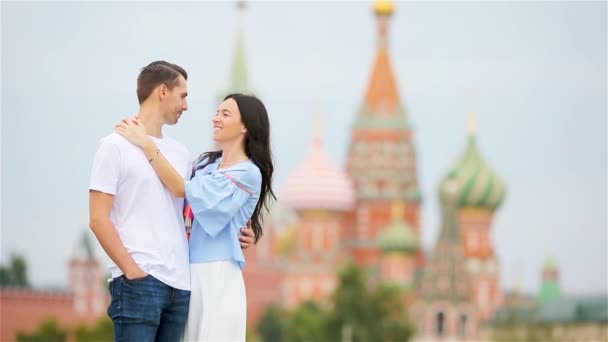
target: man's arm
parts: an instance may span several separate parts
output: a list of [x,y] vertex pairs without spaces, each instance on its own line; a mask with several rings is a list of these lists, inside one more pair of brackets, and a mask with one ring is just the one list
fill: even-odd
[[145,277],[147,275],[135,262],[124,246],[113,224],[110,219],[110,213],[115,196],[98,191],[89,190],[89,210],[90,218],[89,225],[96,236],[102,247],[108,255],[124,273],[127,279],[133,279]]

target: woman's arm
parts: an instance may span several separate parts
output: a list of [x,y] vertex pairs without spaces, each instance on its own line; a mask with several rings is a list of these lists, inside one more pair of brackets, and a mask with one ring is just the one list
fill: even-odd
[[[196,176],[185,184],[187,197],[195,219],[206,233],[212,237],[217,236],[235,217],[239,211],[243,210],[251,216],[255,208],[255,204],[248,200],[253,196],[259,196],[259,192],[257,183],[261,184],[261,176],[258,181],[247,166],[242,168],[236,168],[222,172],[213,172],[209,174]],[[245,225],[245,221],[237,224]]]
[[175,197],[181,198],[185,198],[184,185],[185,180],[182,175],[174,168],[147,134],[144,125],[140,123],[137,119],[125,119],[116,126],[116,132],[133,144],[143,149],[144,154],[163,183]]
[[152,140],[147,136],[147,141],[141,147],[150,163],[163,183],[176,198],[184,198],[185,194],[184,185],[185,181],[182,175],[180,175],[177,171],[164,156],[160,150]]

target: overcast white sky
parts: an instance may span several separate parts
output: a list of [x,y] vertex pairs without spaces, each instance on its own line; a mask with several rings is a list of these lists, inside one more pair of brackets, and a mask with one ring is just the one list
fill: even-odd
[[[479,114],[479,146],[484,157],[507,184],[507,199],[494,218],[493,237],[502,268],[503,284],[509,289],[518,274],[525,290],[536,291],[539,286],[539,271],[545,259],[553,253],[561,267],[563,289],[569,293],[605,292],[607,284],[606,154],[607,72],[606,2],[451,2],[398,2],[391,29],[392,60],[401,95],[415,129],[419,176],[423,192],[423,241],[428,249],[433,245],[439,226],[437,187],[441,178],[464,151],[471,92],[477,94],[475,107]],[[165,131],[184,142],[196,154],[210,147],[210,120],[228,78],[237,25],[234,3],[228,2],[1,2],[1,115],[1,254],[3,263],[12,252],[25,254],[35,286],[67,285],[67,261],[81,232],[86,228],[88,211],[88,182],[92,157],[99,138],[112,131],[115,121],[136,111],[135,81],[140,68],[153,60],[164,59],[183,65],[189,72],[190,109],[176,126]],[[269,2],[250,2],[246,18],[246,46],[252,84],[270,111],[277,168],[275,187],[281,194],[285,180],[307,151],[310,140],[312,114],[317,110],[323,117],[329,155],[344,166],[350,129],[367,86],[375,51],[375,20],[369,2]]]

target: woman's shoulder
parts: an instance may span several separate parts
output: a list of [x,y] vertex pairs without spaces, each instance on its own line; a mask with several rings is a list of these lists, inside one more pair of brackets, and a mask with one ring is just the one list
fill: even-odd
[[261,173],[257,165],[253,161],[249,160],[234,166],[236,167],[228,169],[227,168],[225,172],[230,175],[234,176],[240,180],[243,183],[254,188],[258,188],[258,184],[261,184],[262,178]]
[[243,164],[248,174],[252,175],[254,177],[262,179],[261,178],[261,172],[259,168],[252,160],[249,160]]
[[213,156],[212,153],[207,152],[202,154],[197,158],[195,160],[193,164],[193,168],[201,170],[202,169],[208,169],[211,167],[209,166],[217,165],[221,160],[221,156]]

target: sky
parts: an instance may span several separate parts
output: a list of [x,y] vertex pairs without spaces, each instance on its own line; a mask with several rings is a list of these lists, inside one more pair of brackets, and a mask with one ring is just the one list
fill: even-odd
[[[506,200],[493,217],[492,237],[500,263],[503,287],[508,290],[517,284],[525,291],[535,293],[540,285],[540,268],[550,255],[560,264],[562,291],[574,294],[605,292],[607,285],[607,155],[606,151],[607,109],[607,2],[398,2],[391,22],[390,41],[392,64],[404,105],[413,126],[419,178],[423,194],[422,237],[426,250],[432,247],[440,227],[437,188],[441,179],[464,152],[467,134],[467,114],[474,109],[478,114],[478,145],[486,161],[507,184]],[[92,159],[99,139],[111,132],[118,119],[137,113],[136,78],[142,66],[161,58],[181,65],[189,72],[189,108],[176,126],[166,128],[165,133],[179,139],[191,149],[193,156],[211,148],[211,121],[219,96],[226,89],[239,19],[233,2],[1,2],[1,163],[0,258],[4,264],[13,252],[26,256],[33,285],[67,287],[67,263],[88,223],[88,186]],[[370,2],[300,2],[250,1],[243,21],[251,87],[266,104],[269,111],[276,168],[275,188],[280,196],[286,179],[305,155],[311,142],[312,117],[318,113],[323,121],[328,154],[341,165],[345,165],[350,131],[368,84],[376,46],[376,23]]]

